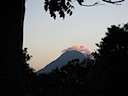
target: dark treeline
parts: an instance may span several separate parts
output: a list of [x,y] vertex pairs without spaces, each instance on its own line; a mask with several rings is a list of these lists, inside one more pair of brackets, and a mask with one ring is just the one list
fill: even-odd
[[103,38],[99,44],[95,44],[99,47],[96,51],[91,54],[93,58],[88,58],[88,59],[81,62],[77,59],[71,61],[67,64],[61,68],[57,68],[51,72],[46,74],[46,73],[38,75],[39,76],[33,75],[35,76],[33,80],[29,80],[32,82],[27,83],[28,85],[25,92],[26,92],[27,96],[83,96],[90,95],[88,96],[103,95],[101,96],[108,95],[119,95],[121,96],[128,95],[128,67],[128,24],[124,24],[123,26],[116,26],[114,25],[109,28],[108,27],[108,32],[106,32],[106,36]]
[[[122,26],[119,25],[117,26],[114,25],[107,29],[106,36],[102,38],[100,43],[96,44],[98,48],[96,51],[92,53],[90,58],[86,59],[87,60],[80,61],[77,59],[70,61],[64,66],[59,69],[59,68],[54,69],[53,71],[49,73],[45,73],[38,75],[34,72],[32,68],[30,68],[28,63],[27,63],[31,58],[31,57],[27,52],[27,48],[26,48],[22,51],[21,58],[21,66],[20,77],[17,82],[13,82],[16,78],[12,78],[8,83],[8,77],[10,80],[10,75],[5,78],[0,79],[0,86],[2,86],[0,90],[0,96],[10,96],[11,92],[14,92],[20,96],[85,96],[106,95],[119,95],[121,96],[128,95],[128,42],[128,24],[125,24]],[[11,86],[10,82],[11,82],[15,83],[16,85],[15,86]],[[15,92],[13,89],[13,87],[17,87],[16,88]],[[16,71],[14,72],[18,72],[18,70]],[[16,74],[18,73],[14,73],[14,75]],[[5,84],[7,85],[2,85]]]
[[[30,90],[32,90],[35,83],[32,82],[36,82],[36,79],[35,78],[38,78],[29,66],[27,62],[30,58],[28,58],[29,56],[27,53],[26,49],[23,51],[22,52],[23,47],[23,29],[25,10],[25,1],[27,0],[0,0],[0,8],[1,12],[0,19],[0,52],[0,77],[0,96],[21,96],[24,94],[30,93]],[[72,14],[72,10],[74,7],[72,1],[74,2],[74,0],[48,0],[44,0],[44,10],[49,12],[50,16],[54,18],[55,19],[56,18],[56,14],[57,12],[60,17],[65,18],[65,14],[73,15]],[[126,1],[124,0],[100,0],[102,1],[111,4],[121,4],[119,3]],[[98,2],[94,2],[94,4],[90,5],[83,5],[84,1],[85,0],[75,0],[77,2],[82,6],[90,6],[100,5],[100,3]]]
[[89,70],[86,70],[90,67],[85,67],[85,63],[88,63],[86,62],[80,62],[78,61],[80,60],[77,59],[73,60],[69,62],[68,63],[68,64],[59,69],[57,68],[50,73],[48,74],[42,74],[38,76],[38,78],[37,85],[39,89],[37,93],[41,96],[86,96],[84,95],[89,94],[89,89],[88,80],[87,78],[88,74],[87,74]]

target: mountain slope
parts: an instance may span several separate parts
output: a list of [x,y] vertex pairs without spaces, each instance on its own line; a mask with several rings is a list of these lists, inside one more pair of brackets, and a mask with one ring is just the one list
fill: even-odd
[[84,54],[78,51],[74,50],[72,51],[67,51],[64,53],[57,59],[49,64],[45,67],[38,71],[37,74],[45,73],[49,73],[50,72],[57,67],[60,68],[66,64],[70,61],[75,59],[79,59],[81,61],[86,58],[87,58],[87,55]]

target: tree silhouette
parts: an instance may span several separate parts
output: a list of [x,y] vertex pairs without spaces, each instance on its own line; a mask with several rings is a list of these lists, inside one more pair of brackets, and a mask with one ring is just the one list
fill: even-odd
[[25,5],[25,0],[0,0],[0,9],[1,13],[0,18],[0,45],[1,43],[0,49],[1,53],[0,51],[0,77],[1,75],[0,80],[0,95],[3,96],[9,96],[13,95],[16,96],[20,96],[22,93],[22,91],[19,91],[23,88],[22,87],[20,83],[21,79],[22,63],[21,57],[22,59],[22,52],[23,34],[23,23],[24,19]]
[[[71,16],[73,12],[72,11],[73,7],[74,9],[73,2],[75,1],[71,0],[45,0],[44,5],[45,3],[44,7],[45,11],[49,11],[51,18],[52,16],[55,20],[56,16],[56,12],[58,12],[60,17],[61,19],[61,17],[64,18],[65,18],[65,15],[66,13],[70,15]],[[89,7],[97,5],[103,5],[99,2],[94,2],[94,4],[89,5],[83,4],[84,2],[84,0],[75,0],[77,1],[79,5]],[[117,5],[124,1],[125,0],[118,0],[114,1],[110,0],[103,0],[101,1],[113,4],[117,4]]]
[[21,79],[22,93],[23,95],[28,93],[32,92],[33,88],[34,86],[35,88],[35,84],[36,80],[35,82],[36,76],[36,72],[35,74],[34,69],[29,66],[28,62],[31,58],[32,56],[28,54],[27,49],[28,48],[24,48],[22,56],[21,60],[22,58],[21,69]]
[[[23,27],[25,8],[25,0],[0,0],[0,8],[1,12],[0,19],[0,45],[1,43],[0,52],[0,65],[1,63],[0,72],[1,78],[3,79],[3,85],[7,85],[9,85],[4,88],[1,88],[6,90],[8,86],[16,86],[10,92],[12,92],[7,95],[13,96],[13,93],[17,93],[14,91],[17,90],[17,87],[15,83],[16,82],[17,82],[21,79],[20,75],[22,72],[22,68],[21,64],[22,60],[21,59],[22,55],[23,39]],[[71,11],[72,7],[73,9],[72,0],[45,0],[45,5],[44,7],[47,12],[48,9],[52,17],[56,18],[55,12],[59,12],[60,16],[64,18],[66,13],[70,15],[72,15],[72,9]],[[118,2],[109,2],[107,3],[117,4],[124,1],[125,0],[117,0]],[[85,0],[77,0],[77,1],[82,7],[84,1]],[[110,0],[101,0],[104,1],[112,1]],[[98,4],[99,3],[95,3],[94,5]],[[4,81],[7,81],[6,84]],[[13,80],[15,81],[10,81]],[[11,89],[10,87],[9,89]],[[7,83],[8,81],[8,84]],[[20,90],[20,87],[19,88]]]
[[88,78],[88,74],[90,71],[90,67],[88,67],[93,65],[93,60],[89,58],[87,59],[82,61],[82,62],[77,59],[73,60],[68,62],[68,64],[65,64],[63,67],[54,69],[52,72],[48,73],[44,74],[46,73],[40,74],[41,75],[37,76],[38,80],[37,81],[37,85],[33,92],[35,91],[35,94],[33,95],[37,95],[38,94],[40,96],[44,95],[49,96],[66,96],[64,95],[69,96],[82,96],[89,95],[89,86],[87,76]]
[[128,68],[128,38],[128,24],[124,24],[121,28],[120,24],[119,26],[116,26],[114,25],[109,28],[108,29],[108,33],[107,31],[106,35],[99,44],[95,44],[100,48],[94,53],[93,54],[96,60],[94,75],[92,76],[95,81],[94,83],[93,81],[94,87],[93,85],[94,90],[98,93],[97,94],[119,95],[124,95],[128,94],[127,84],[128,78],[127,80]]
[[[21,62],[16,65],[15,66],[11,65],[6,66],[6,67],[6,69],[4,69],[5,67],[2,66],[5,66],[5,65],[1,66],[3,65],[0,66],[3,68],[1,71],[0,69],[0,96],[9,96],[13,95],[15,96],[19,95],[17,96],[22,96],[28,92],[31,91],[34,86],[35,79],[34,81],[35,77],[36,79],[36,74],[34,73],[34,69],[30,68],[29,63],[28,65],[28,61],[32,58],[31,57],[27,52],[27,48],[26,48],[22,51],[21,56],[19,59],[20,61]],[[20,65],[20,69],[18,69],[19,67]],[[7,63],[10,64],[8,61]],[[5,63],[6,64],[6,60]]]

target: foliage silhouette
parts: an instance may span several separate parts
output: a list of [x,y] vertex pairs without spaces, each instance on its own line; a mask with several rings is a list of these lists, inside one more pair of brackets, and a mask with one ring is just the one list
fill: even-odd
[[[55,20],[56,18],[56,13],[57,11],[60,17],[61,19],[61,17],[64,18],[65,18],[65,15],[66,13],[70,15],[71,16],[73,12],[72,9],[74,9],[73,2],[75,1],[71,0],[45,0],[44,5],[45,3],[44,7],[45,11],[49,11],[51,18],[52,16]],[[84,0],[75,0],[77,1],[79,5],[83,6],[90,7],[98,5],[104,5],[99,3],[101,2],[95,2],[94,4],[88,5],[83,4],[84,2]],[[119,0],[115,1],[109,0],[103,0],[101,1],[113,4],[117,4],[117,5],[124,1],[125,0]]]
[[[31,57],[27,52],[27,48],[25,48],[20,55],[19,61],[20,61],[17,66],[15,65],[16,66],[11,65],[11,62],[9,68],[7,65],[6,68],[7,69],[0,70],[1,75],[0,78],[0,96],[12,96],[10,95],[19,96],[24,96],[22,95],[27,93],[25,92],[29,92],[29,89],[30,91],[32,87],[34,87],[33,83],[36,76],[36,74],[35,74],[33,69],[29,67],[29,64],[27,63],[31,58]],[[20,68],[16,67],[19,66],[20,66]],[[6,64],[6,62],[4,63]]]
[[95,44],[100,48],[96,50],[98,51],[93,52],[92,54],[94,58],[89,58],[80,62],[78,58],[69,62],[64,66],[63,67],[54,69],[51,73],[45,74],[41,74],[31,81],[34,82],[34,87],[30,88],[32,90],[28,91],[26,91],[30,94],[28,96],[38,95],[39,96],[45,95],[46,96],[73,96],[83,96],[87,95],[92,96],[103,95],[127,95],[128,93],[127,85],[128,78],[127,80],[128,68],[128,59],[127,61],[128,55],[128,39],[127,41],[128,33],[128,24],[124,24],[122,27],[121,25],[117,26],[113,25],[109,28],[107,33],[106,31],[106,35],[99,44]]
[[[25,0],[0,0],[0,8],[2,15],[1,13],[0,33],[0,45],[1,43],[2,47],[0,47],[1,52],[0,56],[0,60],[1,68],[0,66],[1,83],[3,87],[2,86],[1,90],[6,90],[6,93],[3,92],[5,91],[0,91],[4,93],[1,94],[5,94],[9,96],[16,95],[20,96],[21,92],[22,91],[17,91],[22,89],[20,81],[22,77],[21,72],[22,74],[22,65],[23,63],[21,57],[22,57],[23,39],[23,26],[25,10]],[[60,16],[64,18],[65,16],[65,12],[69,14],[70,15],[72,15],[72,10],[73,6],[71,3],[72,0],[45,0],[45,6],[44,6],[46,11],[49,10],[52,17],[56,18],[55,12],[59,12]],[[116,0],[119,2],[107,2],[110,3],[115,4],[125,1],[123,0]],[[82,6],[84,1],[85,0],[77,0],[78,3]],[[107,0],[101,0],[104,1],[109,1]],[[99,3],[95,3],[94,5],[98,4]],[[12,88],[13,85],[13,90]],[[108,0],[110,1],[112,0]]]
[[33,84],[35,84],[36,74],[34,71],[36,71],[34,69],[29,66],[28,62],[31,58],[32,56],[28,54],[27,49],[28,48],[24,48],[24,49],[22,53],[22,62],[21,67],[22,65],[21,69],[22,67],[21,73],[22,79],[21,77],[23,88],[22,87],[23,91],[22,93],[25,94],[30,93],[35,85]]
[[[107,31],[106,35],[99,44],[95,44],[100,48],[95,52],[93,54],[96,61],[95,67],[94,70],[93,68],[94,72],[91,79],[95,80],[91,82],[92,88],[96,93],[94,94],[111,95],[124,95],[128,94],[128,88],[127,90],[128,82],[127,84],[128,78],[127,79],[128,69],[128,38],[128,24],[124,24],[121,28],[120,24],[119,26],[116,26],[114,25],[109,28],[108,29],[108,33]],[[93,91],[92,93],[94,93]]]
[[54,69],[51,73],[44,74],[46,73],[41,74],[36,78],[38,78],[37,83],[37,87],[36,87],[38,91],[37,92],[38,95],[40,96],[44,95],[49,96],[66,96],[64,95],[69,96],[84,96],[89,94],[88,88],[89,89],[87,75],[89,71],[88,70],[89,67],[86,66],[89,65],[91,66],[93,60],[89,59],[85,62],[85,60],[81,62],[80,63],[79,59],[76,59],[71,61],[70,62],[59,69],[58,68]]
[[98,51],[93,52],[92,54],[94,58],[89,58],[80,62],[78,58],[69,62],[64,66],[60,68],[57,68],[50,73],[46,74],[40,74],[40,75],[36,77],[35,76],[33,81],[31,78],[32,82],[28,84],[33,84],[34,81],[34,83],[33,87],[27,87],[31,89],[29,90],[27,95],[30,96],[36,95],[40,96],[44,95],[49,96],[75,96],[83,96],[87,95],[92,96],[103,95],[127,95],[128,93],[127,85],[128,78],[127,80],[128,68],[128,59],[127,61],[128,55],[128,39],[127,41],[128,33],[128,24],[124,24],[123,26],[119,25],[117,26],[113,25],[109,28],[107,33],[106,31],[106,35],[99,44],[95,44],[100,48],[96,50]]
[[21,64],[22,64],[21,58],[22,52],[23,34],[23,23],[24,19],[25,5],[25,0],[0,0],[0,9],[1,13],[0,20],[0,45],[1,43],[0,52],[0,66],[1,64],[0,71],[0,86],[0,96],[20,96],[22,93],[22,89],[21,82],[22,84],[21,78],[22,78],[21,74],[22,68]]

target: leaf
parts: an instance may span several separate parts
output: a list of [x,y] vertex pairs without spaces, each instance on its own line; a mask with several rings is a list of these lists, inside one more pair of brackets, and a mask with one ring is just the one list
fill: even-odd
[[67,11],[67,13],[68,15],[71,11],[69,8]]
[[72,11],[68,14],[71,16],[73,12]]
[[81,6],[84,1],[85,0],[83,0],[77,0],[77,1]]
[[59,12],[60,16],[61,17],[65,18],[65,15],[63,11],[61,11]]
[[47,11],[48,9],[48,5],[44,5],[44,10]]
[[69,4],[71,3],[67,2],[67,6],[71,5]]
[[52,18],[53,17],[55,20],[56,18],[56,14],[55,13],[51,11],[50,13]]
[[69,8],[65,5],[66,6],[63,6],[64,11],[67,11],[68,9]]

